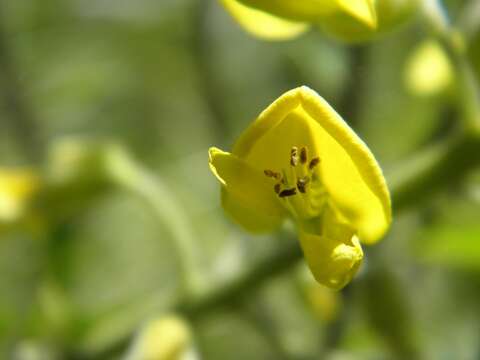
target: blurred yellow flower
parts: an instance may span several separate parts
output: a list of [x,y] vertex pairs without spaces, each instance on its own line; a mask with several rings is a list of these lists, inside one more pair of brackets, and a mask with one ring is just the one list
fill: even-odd
[[383,175],[375,159],[367,147],[322,97],[308,87],[299,87],[284,94],[263,111],[259,116],[241,136],[230,153],[212,147],[209,151],[210,168],[222,185],[222,205],[232,219],[251,232],[267,232],[279,227],[286,218],[293,218],[299,229],[299,239],[309,267],[317,281],[331,288],[340,289],[350,281],[358,269],[363,257],[360,241],[364,243],[373,243],[381,238],[388,228],[391,221],[390,197]]
[[439,43],[434,40],[430,39],[421,43],[412,53],[407,62],[405,70],[405,83],[408,90],[415,95],[426,96],[434,95],[443,92],[453,82],[454,78],[452,65],[447,55]]
[[40,179],[32,170],[20,168],[16,169],[6,168],[0,168],[0,222],[12,222],[18,220],[25,212],[31,199],[40,186]]
[[341,14],[347,16],[351,21],[371,29],[375,29],[377,24],[376,14],[373,0],[250,0],[220,0],[229,13],[249,32],[259,37],[270,40],[283,40],[295,37],[306,31],[310,24],[316,24],[327,18]]
[[338,12],[322,19],[319,23],[322,30],[335,37],[348,42],[358,42],[370,40],[395,28],[398,27],[409,20],[418,8],[420,0],[378,0],[373,2],[376,16],[376,27],[368,26],[359,21],[352,21],[351,16],[343,12]]
[[132,347],[127,355],[126,360],[178,360],[187,359],[191,360],[199,358],[195,354],[192,345],[192,336],[188,325],[182,318],[174,314],[170,314],[151,321],[141,330]]

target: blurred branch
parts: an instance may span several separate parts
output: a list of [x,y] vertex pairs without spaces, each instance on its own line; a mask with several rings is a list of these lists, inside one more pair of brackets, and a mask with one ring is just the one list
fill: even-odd
[[422,358],[418,344],[419,342],[418,337],[412,316],[411,306],[407,298],[403,289],[404,288],[390,268],[383,260],[379,259],[373,268],[368,271],[365,277],[361,279],[364,291],[363,298],[368,318],[370,323],[377,332],[385,341],[392,353],[392,359],[396,359],[400,360],[407,359],[413,360]]
[[3,19],[5,16],[0,5],[0,92],[7,114],[5,120],[12,133],[15,137],[18,144],[23,151],[27,161],[34,162],[40,160],[42,147],[38,134],[39,134],[36,122],[32,113],[25,100],[24,92],[18,79],[19,77],[14,58],[9,47],[8,41],[5,29],[5,23]]
[[328,356],[328,352],[333,349],[336,349],[341,341],[346,327],[351,314],[351,306],[353,302],[354,297],[354,293],[358,288],[358,284],[353,283],[348,286],[341,292],[342,300],[342,310],[334,321],[329,322],[326,328],[325,334],[325,338],[323,342],[323,351],[325,356]]
[[171,193],[167,185],[163,183],[160,179],[136,164],[134,160],[126,153],[120,150],[111,152],[108,164],[111,177],[118,185],[142,198],[152,209],[157,219],[168,231],[175,249],[175,254],[178,258],[178,262],[181,268],[182,286],[180,294],[183,296],[194,294],[201,291],[203,287],[203,283],[197,263],[198,255],[198,249],[190,225],[186,220],[187,216],[175,197]]
[[430,147],[417,155],[409,161],[398,167],[394,173],[390,177],[394,211],[398,212],[427,199],[441,189],[453,184],[457,184],[464,176],[468,171],[480,165],[480,138],[478,134],[474,133],[463,133],[456,135]]
[[442,5],[440,0],[424,0],[423,12],[430,31],[432,31],[442,46],[449,57],[456,72],[457,84],[458,92],[457,97],[462,115],[462,119],[467,131],[480,132],[480,86],[477,81],[472,66],[466,56],[466,48],[465,39],[462,34],[451,25]]
[[228,130],[222,106],[222,102],[219,96],[223,92],[215,85],[215,76],[216,72],[211,68],[211,52],[208,46],[208,41],[209,37],[205,36],[208,24],[207,16],[209,8],[208,3],[197,1],[192,4],[193,24],[191,38],[192,59],[197,75],[197,80],[200,94],[203,94],[204,100],[214,124],[213,128],[217,129],[216,139],[223,139]]
[[239,274],[226,283],[214,288],[210,291],[196,298],[186,298],[181,300],[175,307],[176,310],[183,313],[190,318],[195,318],[207,315],[212,311],[222,307],[227,307],[240,301],[246,297],[252,297],[251,292],[275,276],[279,276],[283,272],[287,271],[299,261],[302,257],[302,253],[297,242],[290,238],[288,243],[266,258],[250,266],[248,270]]
[[361,111],[361,106],[364,99],[365,81],[369,76],[366,74],[368,62],[368,53],[369,47],[362,45],[358,45],[349,48],[350,67],[349,71],[349,75],[346,82],[343,87],[342,93],[339,100],[338,110],[351,127],[356,128],[359,121],[359,114]]

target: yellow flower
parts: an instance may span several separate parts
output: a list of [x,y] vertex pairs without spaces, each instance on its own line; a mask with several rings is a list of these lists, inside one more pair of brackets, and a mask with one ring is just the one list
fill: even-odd
[[168,314],[153,320],[146,324],[135,340],[126,357],[127,360],[170,360],[197,359],[196,353],[194,349],[192,336],[189,325],[180,317],[174,314]]
[[421,96],[429,96],[438,94],[447,89],[454,79],[454,72],[450,61],[447,55],[439,43],[434,40],[429,39],[421,43],[413,52],[408,59],[405,71],[405,81],[407,89],[413,94]]
[[13,169],[5,168],[0,170],[0,222],[11,222],[16,220],[22,216],[27,208],[30,200],[39,188],[40,184],[40,179],[30,169]]
[[351,21],[369,29],[375,29],[377,22],[376,14],[373,0],[256,0],[220,0],[229,13],[249,32],[259,37],[270,40],[282,40],[295,37],[306,31],[310,24],[316,24],[331,17],[335,17],[340,14],[345,16]]
[[317,281],[332,288],[339,289],[346,285],[357,271],[364,255],[359,242],[370,244],[380,239],[388,228],[391,221],[391,210],[389,193],[382,173],[375,159],[367,147],[322,97],[308,87],[300,87],[285,93],[262,112],[238,140],[230,153],[212,147],[209,151],[210,168],[222,185],[222,205],[233,220],[251,232],[266,232],[278,228],[287,217],[293,219],[298,226],[300,242],[308,264]]
[[354,21],[344,13],[338,12],[330,16],[326,17],[319,23],[322,30],[335,37],[348,42],[358,42],[370,40],[377,37],[382,34],[402,25],[410,19],[417,9],[420,2],[419,0],[378,0],[374,2],[376,18],[376,27],[367,26],[363,23],[358,21]]

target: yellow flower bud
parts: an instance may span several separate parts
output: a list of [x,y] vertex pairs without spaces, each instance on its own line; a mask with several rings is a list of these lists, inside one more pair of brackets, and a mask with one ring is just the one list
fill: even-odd
[[335,18],[337,16],[343,16],[355,23],[359,23],[368,28],[375,29],[377,21],[373,0],[249,0],[220,0],[228,12],[249,32],[264,39],[273,40],[281,40],[293,38],[304,32],[309,28],[309,24],[319,24],[325,19]]
[[28,206],[30,200],[40,187],[40,179],[32,170],[26,169],[14,169],[4,168],[0,170],[0,222],[11,222],[17,220],[24,213]]
[[377,0],[375,3],[375,10],[377,22],[377,27],[366,26],[366,23],[352,21],[351,17],[344,13],[335,13],[322,19],[319,24],[322,29],[329,34],[344,41],[351,42],[359,42],[369,40],[387,32],[404,23],[408,20],[417,8],[419,3],[419,0]]
[[435,95],[446,89],[454,81],[454,72],[449,58],[439,43],[434,40],[428,40],[421,43],[412,53],[407,62],[405,70],[405,83],[408,90],[413,94],[423,96]]
[[192,339],[189,327],[183,319],[175,315],[166,315],[150,322],[141,330],[132,347],[127,355],[126,360],[169,360],[196,359],[197,357],[193,355]]

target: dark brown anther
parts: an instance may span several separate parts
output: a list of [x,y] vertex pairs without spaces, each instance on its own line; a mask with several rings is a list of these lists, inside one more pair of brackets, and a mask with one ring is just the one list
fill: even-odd
[[264,173],[267,177],[276,178],[274,179],[280,180],[281,176],[280,174],[271,170],[266,169],[265,171],[264,169]]
[[298,163],[298,148],[294,146],[291,150],[290,162],[291,166],[296,166]]
[[274,190],[276,194],[280,194],[281,186],[280,182],[279,184],[278,182],[276,185],[275,183]]
[[306,147],[302,147],[300,151],[300,161],[302,164],[306,164],[307,162],[307,149]]
[[309,169],[311,170],[315,168],[319,163],[320,162],[320,158],[318,157],[316,157],[312,159],[309,164]]
[[281,191],[279,194],[279,196],[280,198],[292,196],[296,194],[296,189],[294,188],[289,188],[291,189],[286,189]]
[[311,180],[307,177],[302,177],[304,178],[298,179],[297,183],[297,187],[298,189],[301,193],[305,193],[306,191],[306,186],[309,182]]

